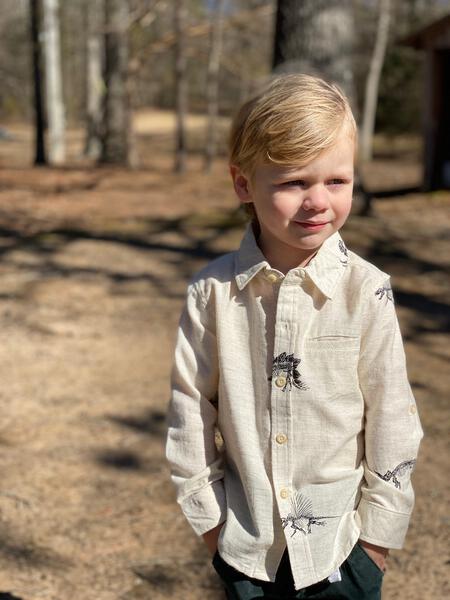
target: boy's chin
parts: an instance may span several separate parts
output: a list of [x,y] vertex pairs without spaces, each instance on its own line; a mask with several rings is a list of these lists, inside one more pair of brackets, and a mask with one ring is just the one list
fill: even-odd
[[319,231],[306,231],[301,233],[297,238],[297,243],[299,247],[312,248],[322,245],[329,237],[335,233],[336,229],[327,226],[327,227]]

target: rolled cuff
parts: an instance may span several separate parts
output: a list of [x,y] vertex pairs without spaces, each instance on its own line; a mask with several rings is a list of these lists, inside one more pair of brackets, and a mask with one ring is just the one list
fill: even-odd
[[196,534],[199,536],[212,529],[226,520],[226,510],[227,506],[225,490],[223,480],[219,480],[182,499],[179,503],[186,518]]
[[399,513],[390,511],[365,500],[361,499],[357,512],[360,518],[361,526],[360,539],[382,547],[396,549],[402,549],[410,520],[410,514]]

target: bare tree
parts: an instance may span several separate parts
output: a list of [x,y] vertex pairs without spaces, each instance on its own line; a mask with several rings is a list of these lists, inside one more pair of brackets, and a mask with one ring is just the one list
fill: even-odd
[[100,132],[102,113],[102,101],[104,85],[102,73],[103,67],[103,48],[101,31],[102,27],[102,4],[101,0],[94,2],[90,0],[85,0],[83,7],[84,13],[86,44],[85,52],[86,60],[85,80],[86,84],[85,97],[86,123],[86,135],[84,153],[91,158],[97,159],[100,155],[101,147],[101,136]]
[[39,0],[30,0],[30,25],[32,48],[32,61],[33,75],[34,97],[35,144],[35,165],[44,165],[47,163],[45,150],[44,133],[45,126],[42,93],[42,62],[41,49],[39,37],[41,17],[40,4]]
[[350,100],[354,102],[354,90],[352,58],[354,38],[354,26],[352,6],[352,0],[278,0],[276,20],[273,66],[275,72],[301,72],[315,74],[337,83],[344,89]]
[[208,122],[205,149],[205,169],[208,173],[211,169],[216,152],[217,119],[219,108],[219,79],[220,59],[222,47],[223,29],[223,14],[226,0],[216,0],[211,20],[210,43],[207,76],[207,87],[206,85]]
[[129,15],[128,0],[105,0],[105,55],[104,76],[105,88],[102,133],[102,148],[100,162],[126,165],[129,164],[130,132],[130,123],[129,102],[127,90],[128,58],[128,29]]
[[391,0],[379,0],[379,15],[376,39],[366,82],[363,115],[360,140],[360,158],[365,161],[371,160],[372,156],[372,150],[378,95],[378,89],[388,41],[390,18]]
[[185,123],[186,119],[188,95],[188,87],[186,71],[186,65],[187,61],[186,52],[186,40],[185,29],[187,17],[186,0],[174,0],[174,16],[175,42],[175,72],[176,116],[175,164],[174,169],[176,173],[183,173],[186,169],[186,128]]
[[59,24],[59,5],[58,0],[43,0],[44,42],[46,94],[48,126],[49,156],[51,164],[61,164],[65,159],[65,114],[62,85],[61,54]]

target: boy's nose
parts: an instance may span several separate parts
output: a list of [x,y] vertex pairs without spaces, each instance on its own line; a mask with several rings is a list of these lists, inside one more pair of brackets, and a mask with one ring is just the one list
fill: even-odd
[[327,194],[326,190],[314,186],[308,189],[305,197],[302,203],[302,208],[307,211],[312,210],[316,211],[320,211],[325,210],[328,206],[328,201]]

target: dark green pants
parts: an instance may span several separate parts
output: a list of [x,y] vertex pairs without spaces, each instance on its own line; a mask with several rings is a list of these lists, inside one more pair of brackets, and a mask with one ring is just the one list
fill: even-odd
[[305,598],[317,599],[322,598],[337,600],[381,600],[381,589],[383,573],[362,548],[359,544],[356,544],[348,558],[340,567],[342,582],[329,583],[327,579],[311,586],[295,591],[288,554],[286,549],[278,569],[275,582],[267,582],[251,578],[241,573],[226,563],[217,552],[213,559],[213,565],[224,584],[228,600],[251,600],[261,598],[266,598],[274,600],[287,600]]

